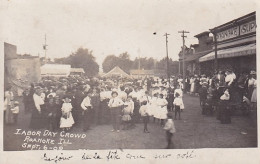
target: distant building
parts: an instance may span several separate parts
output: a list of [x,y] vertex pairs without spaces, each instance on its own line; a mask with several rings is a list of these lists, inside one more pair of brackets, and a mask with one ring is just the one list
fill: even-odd
[[71,68],[70,71],[70,75],[77,75],[82,76],[85,72],[83,68]]
[[[189,75],[200,74],[201,71],[200,68],[199,58],[208,54],[213,51],[212,47],[213,41],[213,37],[210,37],[209,34],[210,32],[208,31],[204,31],[206,32],[203,32],[194,36],[195,37],[198,39],[198,44],[193,44],[189,47],[191,48],[184,48],[186,49],[185,54],[185,60],[184,58],[185,64],[186,74]],[[180,51],[179,56],[180,57],[179,60],[181,63],[181,71],[183,67],[182,66],[183,62],[182,51]]]
[[4,58],[5,60],[16,59],[17,57],[17,46],[4,42]]
[[4,52],[5,56],[4,63],[4,82],[5,88],[8,84],[12,86],[16,94],[20,96],[21,95],[23,90],[29,86],[30,86],[30,83],[38,82],[40,79],[40,61],[38,56],[25,55],[21,55],[23,56],[17,54],[17,47],[8,43],[4,43]]
[[134,69],[136,70],[130,70],[130,76],[134,78],[138,78],[153,77],[166,77],[167,75],[165,70],[156,69],[150,70],[138,69]]
[[61,64],[46,64],[42,66],[41,67],[41,76],[44,77],[50,76],[57,77],[68,77],[70,75],[71,69],[71,65]]

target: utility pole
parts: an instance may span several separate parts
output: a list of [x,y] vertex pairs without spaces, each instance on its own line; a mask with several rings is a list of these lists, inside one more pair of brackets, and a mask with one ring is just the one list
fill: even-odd
[[[167,66],[167,80],[170,88],[170,83],[169,68],[169,64],[168,49],[168,35],[171,35],[167,33],[166,32],[164,36],[166,37],[166,60],[167,64],[166,62]],[[154,32],[153,35],[156,35],[158,33]]]
[[47,47],[48,45],[46,43],[46,33],[45,36],[45,45],[44,43],[43,48],[45,52],[45,65],[47,61],[47,56],[46,51],[47,53]]
[[138,57],[139,55],[138,64],[138,68],[140,71],[141,67],[141,63],[140,59],[141,61],[140,54],[140,48],[138,48]]
[[217,40],[216,33],[213,33],[214,41],[214,49],[215,57],[214,62],[215,72],[218,72],[218,62],[217,49]]
[[168,50],[168,35],[171,35],[167,33],[166,32],[164,36],[166,37],[166,55],[167,69],[167,78],[168,84],[170,87],[170,81],[169,68],[169,63]]
[[184,33],[190,33],[188,31],[182,30],[183,31],[179,31],[178,33],[182,33],[181,38],[182,36],[183,42],[182,50],[183,62],[183,91],[185,88],[185,82],[186,76],[185,73],[186,75],[185,64],[185,60],[184,62],[185,56],[184,48],[185,44],[185,37],[188,37],[184,35],[186,34]]

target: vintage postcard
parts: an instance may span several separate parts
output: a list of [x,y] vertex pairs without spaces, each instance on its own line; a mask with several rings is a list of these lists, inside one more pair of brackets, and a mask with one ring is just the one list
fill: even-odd
[[114,0],[78,0],[74,1],[28,0],[1,0],[0,13],[1,55],[2,94],[1,109],[1,163],[84,163],[91,162],[130,163],[134,162],[155,163],[260,163],[257,108],[257,77],[258,73],[257,40],[258,7],[259,3],[255,0],[246,1],[238,0],[213,0],[209,1],[203,0],[196,1],[186,0],[128,0],[124,1]]

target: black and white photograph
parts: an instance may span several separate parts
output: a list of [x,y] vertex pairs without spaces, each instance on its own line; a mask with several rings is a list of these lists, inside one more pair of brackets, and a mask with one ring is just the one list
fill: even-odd
[[[124,1],[114,0],[84,0],[69,1],[1,0],[4,5],[0,7],[1,23],[0,27],[3,68],[2,82],[3,106],[2,105],[3,152],[28,152],[43,151],[48,152],[68,150],[153,150],[165,151],[210,149],[258,149],[257,86],[257,2],[253,0],[247,1],[231,0],[227,1],[153,0],[128,0]],[[46,154],[42,160],[47,160]]]

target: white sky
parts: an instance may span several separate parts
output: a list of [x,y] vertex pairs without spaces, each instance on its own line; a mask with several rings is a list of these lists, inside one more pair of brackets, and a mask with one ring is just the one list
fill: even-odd
[[[131,56],[131,60],[138,56],[138,49],[140,49],[140,56],[145,57],[153,57],[157,59],[161,59],[166,55],[165,48],[165,37],[163,36],[165,32],[170,33],[169,40],[169,55],[172,59],[176,60],[182,44],[182,38],[178,31],[183,30],[190,31],[186,40],[186,45],[197,43],[197,39],[192,36],[252,12],[256,10],[256,0],[210,0],[184,0],[83,0],[75,0],[71,1],[65,0],[44,0],[40,1],[36,0],[0,0],[0,13],[3,17],[0,27],[0,35],[4,41],[12,44],[17,45],[18,53],[22,54],[27,53],[34,55],[44,56],[44,52],[42,46],[44,42],[44,35],[47,34],[47,41],[48,47],[47,56],[51,58],[64,57],[69,55],[80,47],[87,48],[92,50],[97,62],[101,64],[106,56],[111,54],[118,55],[126,50]],[[152,34],[157,31],[157,35]]]

